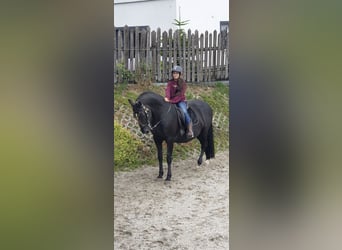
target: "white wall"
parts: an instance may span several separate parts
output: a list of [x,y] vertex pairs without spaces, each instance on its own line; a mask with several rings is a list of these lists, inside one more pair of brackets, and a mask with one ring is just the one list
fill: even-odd
[[220,21],[229,21],[229,0],[166,0],[139,2],[119,4],[121,2],[126,2],[129,0],[114,0],[115,4],[114,11],[114,25],[118,27],[126,25],[131,26],[142,26],[146,25],[151,27],[151,31],[159,27],[163,30],[174,29],[178,26],[173,25],[175,19],[179,19],[179,8],[180,6],[181,18],[182,21],[189,20],[189,24],[183,27],[186,31],[190,28],[193,32],[196,28],[199,32],[204,32],[207,30],[211,32],[216,29],[218,32],[220,29]]
[[220,21],[229,21],[229,0],[177,0],[177,20],[179,15],[179,8],[180,6],[181,18],[183,20],[190,20],[188,25],[183,27],[187,30],[188,29],[194,30],[196,29],[200,32],[203,32],[207,30],[211,32],[216,29],[218,32],[220,29]]
[[145,2],[139,2],[124,4],[119,4],[120,0],[115,0],[115,3],[119,3],[114,6],[114,25],[118,27],[125,26],[125,25],[132,26],[150,26],[152,30],[156,30],[159,26],[162,31],[170,29],[176,27],[172,24],[176,16],[176,1],[174,0],[151,1]]

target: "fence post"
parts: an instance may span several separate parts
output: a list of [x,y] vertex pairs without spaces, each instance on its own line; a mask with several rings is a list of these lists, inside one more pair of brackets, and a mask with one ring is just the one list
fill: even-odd
[[191,74],[191,67],[190,69],[191,64],[190,60],[191,54],[191,42],[192,44],[191,37],[192,39],[191,35],[191,31],[192,30],[188,29],[188,44],[187,48],[186,63],[186,80],[190,82],[191,81],[191,77],[190,72]]
[[204,63],[205,68],[204,73],[204,81],[208,81],[208,31],[206,31],[205,34],[205,51],[204,58],[205,56]]
[[221,54],[221,44],[220,37],[221,37],[220,33],[218,33],[217,44],[217,55],[216,66],[217,64],[216,75],[217,79],[221,79],[221,66],[220,62]]
[[144,29],[141,33],[141,39],[140,56],[139,66],[138,70],[140,71],[143,67],[144,62],[146,65],[146,52],[145,54],[146,50],[145,51],[146,47],[146,32]]
[[195,38],[193,34],[191,36],[191,62],[190,60],[191,64],[191,82],[195,82],[195,63],[196,65],[195,56]]
[[[147,66],[147,70],[150,71],[151,69],[151,62],[152,64],[151,55],[151,49],[150,51],[151,45],[151,39],[150,41],[151,37],[150,38],[151,34],[150,29],[148,26],[146,34],[147,35],[146,40],[146,54]],[[148,75],[150,76],[150,72]]]
[[225,52],[226,57],[225,68],[225,79],[228,79],[229,75],[229,35],[227,31],[227,37],[225,46],[225,50],[226,54]]
[[173,45],[173,59],[172,61],[173,65],[179,65],[177,58],[177,49],[178,33],[176,29],[175,32],[173,34],[172,47]]
[[213,35],[213,47],[212,51],[213,55],[213,61],[212,59],[213,65],[213,69],[212,73],[213,72],[212,76],[213,80],[216,80],[217,78],[216,72],[217,68],[217,54],[216,56],[217,50],[217,44],[216,46],[217,38],[217,32],[218,31],[214,30]]
[[177,52],[176,50],[177,56],[177,61],[176,59],[177,64],[183,67],[182,54],[182,46],[181,41],[182,37],[181,39],[182,34],[178,29],[177,32]]
[[181,53],[183,60],[182,66],[183,68],[183,73],[186,72],[186,46],[187,37],[184,31],[182,34],[182,53]]
[[135,70],[134,59],[135,61],[134,56],[134,32],[131,28],[129,31],[129,35],[130,39],[129,40],[130,44],[129,51],[129,65],[128,69],[132,71]]
[[117,73],[116,69],[117,59],[117,49],[116,45],[117,47],[116,31],[115,26],[114,29],[114,35],[113,39],[114,43],[114,48],[113,63],[114,61],[113,65],[114,79],[114,84],[117,83]]
[[128,68],[128,64],[129,50],[129,30],[127,24],[124,28],[124,65],[126,69]]
[[167,48],[168,40],[167,33],[165,30],[163,33],[163,37],[162,41],[163,39],[162,56],[162,66],[163,64],[162,75],[161,73],[162,77],[161,80],[164,81],[165,81],[165,79],[167,68]]
[[140,47],[139,30],[138,27],[135,27],[135,43],[134,47],[135,61],[135,70],[137,70],[139,66],[140,57],[139,53]]
[[203,43],[204,37],[202,33],[200,36],[200,46],[199,63],[199,73],[198,71],[199,82],[203,82],[204,78],[203,80]]
[[199,58],[200,54],[199,47],[199,35],[198,30],[195,30],[194,42],[195,56],[194,54],[195,60],[194,58],[195,64],[194,73],[195,73],[193,81],[199,82],[199,67],[200,63]]
[[221,68],[220,72],[221,76],[221,80],[223,78],[225,78],[225,61],[224,63],[225,57],[225,41],[224,43],[226,35],[227,34],[223,33],[227,31],[221,31],[220,36],[221,34],[221,38],[220,40],[221,44],[220,48],[221,52]]
[[174,63],[172,59],[174,59],[173,56],[173,44],[174,46],[173,39],[173,34],[172,29],[169,29],[168,38],[168,54],[167,65],[166,69],[167,69],[164,75],[165,79],[165,81],[167,81],[169,77],[169,73]]
[[[122,64],[124,59],[123,59],[124,57],[123,46],[122,42],[123,44],[123,40],[122,37],[123,39],[122,33],[119,29],[118,31],[118,37],[117,35],[118,44],[118,54],[117,52],[118,59],[116,65],[117,66],[116,68],[118,69],[118,64]],[[117,70],[118,74],[118,79],[117,79],[120,84],[122,81],[122,76],[118,70]]]
[[156,66],[157,72],[157,81],[160,82],[161,80],[161,65],[160,61],[161,57],[160,51],[161,41],[161,30],[159,27],[157,30],[156,51],[156,60],[157,68]]
[[152,53],[151,64],[151,70],[153,81],[157,80],[156,79],[157,65],[156,65],[159,60],[157,60],[156,47],[157,49],[156,33],[157,32],[153,31],[151,33],[151,49]]
[[209,61],[208,68],[208,81],[211,82],[212,80],[212,35],[210,32],[209,37],[209,46],[208,50],[209,52],[209,56],[208,63]]

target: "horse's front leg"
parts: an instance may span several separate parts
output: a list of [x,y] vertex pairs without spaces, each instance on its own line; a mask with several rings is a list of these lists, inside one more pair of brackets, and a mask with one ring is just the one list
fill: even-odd
[[162,141],[155,139],[154,138],[157,149],[157,154],[159,165],[159,173],[158,178],[162,178],[163,176],[163,156],[162,145]]
[[171,180],[172,173],[171,172],[172,154],[173,150],[173,141],[169,142],[168,140],[167,145],[167,163],[168,167],[167,176],[166,180],[169,181]]

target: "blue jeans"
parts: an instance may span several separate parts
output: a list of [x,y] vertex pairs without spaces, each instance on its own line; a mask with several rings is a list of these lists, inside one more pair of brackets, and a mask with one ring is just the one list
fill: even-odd
[[187,104],[184,102],[179,102],[178,104],[177,102],[177,107],[178,107],[183,111],[185,118],[185,122],[187,126],[191,121],[191,119],[187,111]]

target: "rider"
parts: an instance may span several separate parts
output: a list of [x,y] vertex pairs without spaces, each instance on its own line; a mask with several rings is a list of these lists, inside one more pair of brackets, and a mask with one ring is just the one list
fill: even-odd
[[188,130],[187,135],[189,137],[194,137],[193,131],[192,128],[192,122],[190,116],[187,111],[187,107],[185,93],[187,86],[186,82],[181,77],[182,71],[182,67],[176,65],[176,66],[173,67],[172,72],[172,79],[168,81],[167,86],[165,92],[165,101],[168,102],[176,104],[183,112],[185,116],[185,122]]

